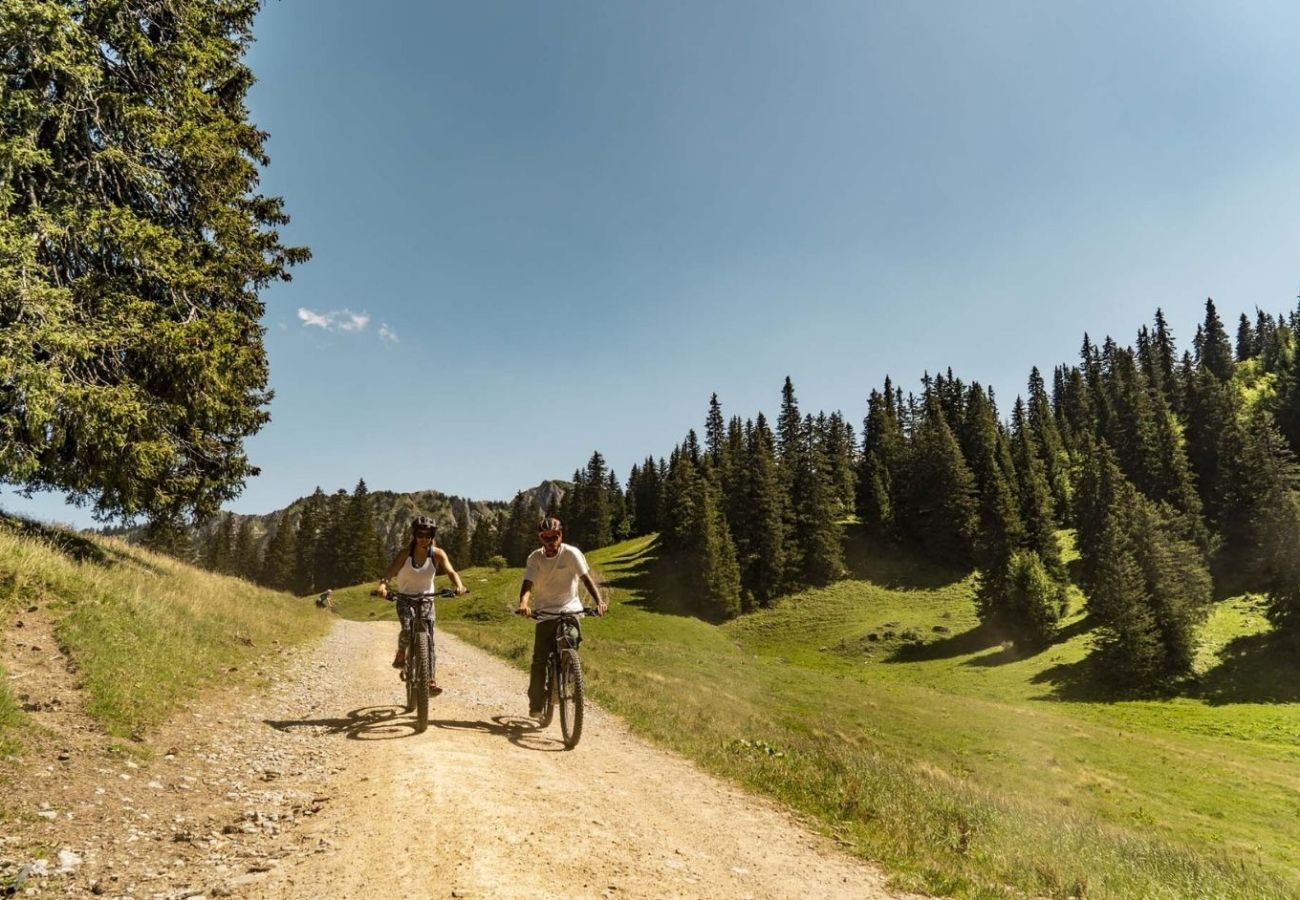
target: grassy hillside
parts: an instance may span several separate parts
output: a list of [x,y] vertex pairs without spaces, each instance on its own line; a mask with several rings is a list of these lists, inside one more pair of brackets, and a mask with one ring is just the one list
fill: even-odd
[[[113,735],[126,737],[146,731],[213,682],[247,677],[248,663],[273,650],[275,643],[290,644],[323,634],[329,621],[307,601],[261,589],[240,580],[210,574],[113,539],[90,539],[81,535],[0,517],[0,622],[7,628],[18,610],[35,605],[55,621],[55,633],[83,688],[85,708]],[[0,679],[0,740],[13,750],[16,728],[24,719],[6,685],[7,679]]]
[[[777,607],[721,626],[656,611],[649,540],[640,539],[590,554],[613,589],[613,616],[587,625],[583,654],[593,695],[643,732],[720,772],[811,815],[858,853],[884,861],[905,885],[962,896],[1145,897],[1291,897],[1300,892],[1294,860],[1300,857],[1300,675],[1293,657],[1272,646],[1251,597],[1222,601],[1207,626],[1200,680],[1182,696],[1136,701],[1095,694],[1086,664],[1089,636],[1079,597],[1059,643],[1023,659],[976,626],[968,580],[878,552],[861,540],[850,545],[854,579],[786,599]],[[532,640],[528,624],[510,616],[521,572],[472,570],[465,577],[475,594],[439,606],[440,625],[523,666]],[[356,589],[338,594],[342,613],[358,618],[392,617],[391,607]]]

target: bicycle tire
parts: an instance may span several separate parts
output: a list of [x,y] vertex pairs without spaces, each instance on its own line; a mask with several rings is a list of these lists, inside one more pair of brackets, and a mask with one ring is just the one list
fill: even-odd
[[416,704],[416,733],[422,733],[427,729],[429,705],[429,635],[427,631],[420,630],[416,632],[414,645],[411,649],[415,654],[414,679],[414,688]]
[[584,686],[580,660],[576,651],[571,649],[562,650],[560,662],[559,697],[561,731],[566,749],[573,749],[578,743],[582,734],[584,706]]
[[541,715],[538,720],[540,728],[547,728],[551,723],[555,713],[558,674],[553,653],[548,659],[546,669],[545,697]]

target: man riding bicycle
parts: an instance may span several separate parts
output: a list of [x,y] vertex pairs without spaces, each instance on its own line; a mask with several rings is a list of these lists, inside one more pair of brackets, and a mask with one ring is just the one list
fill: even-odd
[[[410,545],[397,554],[381,579],[378,590],[379,596],[387,598],[389,581],[395,578],[395,591],[400,594],[413,595],[433,593],[434,577],[441,569],[453,583],[458,596],[468,592],[445,552],[435,545],[436,526],[430,518],[422,516],[413,521]],[[401,625],[397,652],[392,665],[399,670],[405,666],[408,639],[408,630],[415,613],[415,605],[400,596],[397,600],[397,612]],[[441,694],[431,666],[429,690],[432,695]],[[429,633],[432,640],[434,611],[429,603]]]
[[[562,525],[558,518],[549,515],[539,524],[539,537],[542,546],[529,555],[516,613],[527,616],[535,612],[539,614],[581,613],[583,608],[578,589],[579,579],[595,602],[599,615],[603,616],[609,608],[592,579],[585,555],[577,548],[564,543]],[[555,641],[555,632],[561,623],[557,618],[536,623],[528,693],[531,718],[541,716],[545,701],[545,683],[547,660]]]

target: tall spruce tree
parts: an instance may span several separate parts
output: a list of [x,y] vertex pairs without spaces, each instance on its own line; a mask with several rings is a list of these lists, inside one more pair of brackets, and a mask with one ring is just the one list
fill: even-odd
[[1058,524],[1066,524],[1069,519],[1069,458],[1057,423],[1057,419],[1039,369],[1033,367],[1028,384],[1028,399],[1026,411],[1027,423],[1036,446],[1035,451],[1043,466],[1043,476],[1051,497]]
[[1181,526],[1169,511],[1144,497],[1121,472],[1113,452],[1103,444],[1086,455],[1078,490],[1078,543],[1081,555],[1081,583],[1101,633],[1098,644],[1104,671],[1127,688],[1151,688],[1189,673],[1194,660],[1197,628],[1204,619],[1212,597],[1212,583],[1201,550],[1181,535]]
[[586,548],[596,548],[606,546],[614,541],[611,520],[611,505],[608,493],[608,472],[603,456],[597,451],[589,458],[580,489],[576,487],[574,492],[580,492],[580,511],[576,514],[581,518]]
[[327,509],[327,497],[318,485],[314,492],[303,503],[297,534],[297,544],[295,550],[295,573],[293,590],[300,595],[311,593],[317,589],[318,579],[316,565],[318,547],[324,535]]
[[277,590],[292,590],[294,586],[296,555],[296,528],[291,514],[287,510],[277,516],[265,550],[259,581],[263,584]]
[[231,573],[251,581],[256,580],[261,568],[261,563],[254,534],[252,517],[244,516],[239,520],[232,557]]
[[[537,522],[534,509],[522,492],[517,492],[511,503],[511,507],[500,534],[500,552],[510,566],[522,566],[534,548]],[[567,536],[570,525],[566,522],[565,527]]]
[[493,519],[485,515],[480,517],[473,531],[470,544],[470,561],[472,566],[485,566],[492,557],[498,553],[498,542]]
[[895,506],[894,514],[908,538],[931,557],[954,566],[967,566],[973,562],[975,536],[978,524],[975,480],[964,458],[937,400],[932,398],[921,413],[912,442],[906,492]]
[[1230,379],[1234,370],[1234,363],[1232,346],[1212,299],[1207,299],[1205,306],[1205,319],[1200,331],[1200,340],[1198,360],[1202,368],[1209,371],[1220,381],[1226,381]]
[[800,505],[796,510],[795,523],[801,534],[800,543],[804,552],[800,577],[805,583],[821,586],[844,576],[844,563],[841,528],[838,522],[841,512],[841,484],[836,483],[836,461],[832,458],[831,433],[834,429],[821,427],[809,417],[805,420],[805,433],[811,436],[808,448],[801,456],[794,476]]
[[452,532],[444,546],[452,561],[453,566],[465,567],[471,565],[471,515],[468,498],[466,499],[460,516],[455,518]]
[[1251,563],[1257,584],[1266,592],[1268,617],[1284,632],[1294,638],[1300,638],[1300,466],[1271,418],[1261,410],[1250,419],[1246,437],[1242,469],[1249,483]]
[[784,530],[787,524],[783,508],[784,495],[777,467],[775,439],[764,415],[759,413],[748,438],[745,468],[748,472],[746,502],[749,528],[745,543],[746,555],[742,561],[742,581],[747,592],[761,606],[768,606],[781,592],[786,571]]
[[254,79],[244,61],[259,0],[214,3],[186,0],[157,4],[91,4],[31,0],[1,5],[0,180],[0,482],[65,492],[76,501],[93,503],[96,515],[206,520],[255,473],[242,444],[267,421],[267,372],[259,291],[310,254],[282,244],[276,228],[288,221],[281,200],[257,193],[267,135],[249,121],[245,96]]
[[1047,484],[1046,469],[1039,456],[1040,442],[1036,439],[1023,402],[1018,398],[1013,409],[1011,441],[1013,458],[1017,477],[1020,519],[1023,527],[1023,547],[1034,552],[1050,578],[1064,583],[1066,572],[1056,534],[1057,517],[1053,509],[1052,496]]
[[344,489],[340,488],[326,499],[320,535],[316,545],[315,576],[317,590],[337,587],[347,584],[347,554],[348,529],[347,512],[351,495]]

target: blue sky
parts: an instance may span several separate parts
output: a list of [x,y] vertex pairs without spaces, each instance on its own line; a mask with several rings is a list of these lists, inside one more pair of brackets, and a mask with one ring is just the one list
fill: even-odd
[[[273,420],[247,447],[262,473],[230,508],[247,513],[273,510],[316,487],[426,488],[491,500],[571,471],[599,447],[621,476],[648,453],[662,454],[701,420],[713,390],[729,413],[774,412],[787,373],[805,409],[838,409],[860,422],[867,393],[888,374],[909,388],[927,368],[993,384],[1005,402],[1022,390],[1030,367],[1074,359],[1083,331],[1129,340],[1159,305],[1186,346],[1208,295],[1224,312],[1292,309],[1300,280],[1300,67],[1295,63],[1300,11],[1294,4],[1128,3],[463,3],[278,0],[265,6],[249,61],[260,79],[249,100],[253,119],[271,134],[264,190],[284,196],[293,220],[284,235],[313,249],[316,258],[265,294]],[[22,502],[6,488],[0,506],[83,525],[91,519],[50,496]]]

